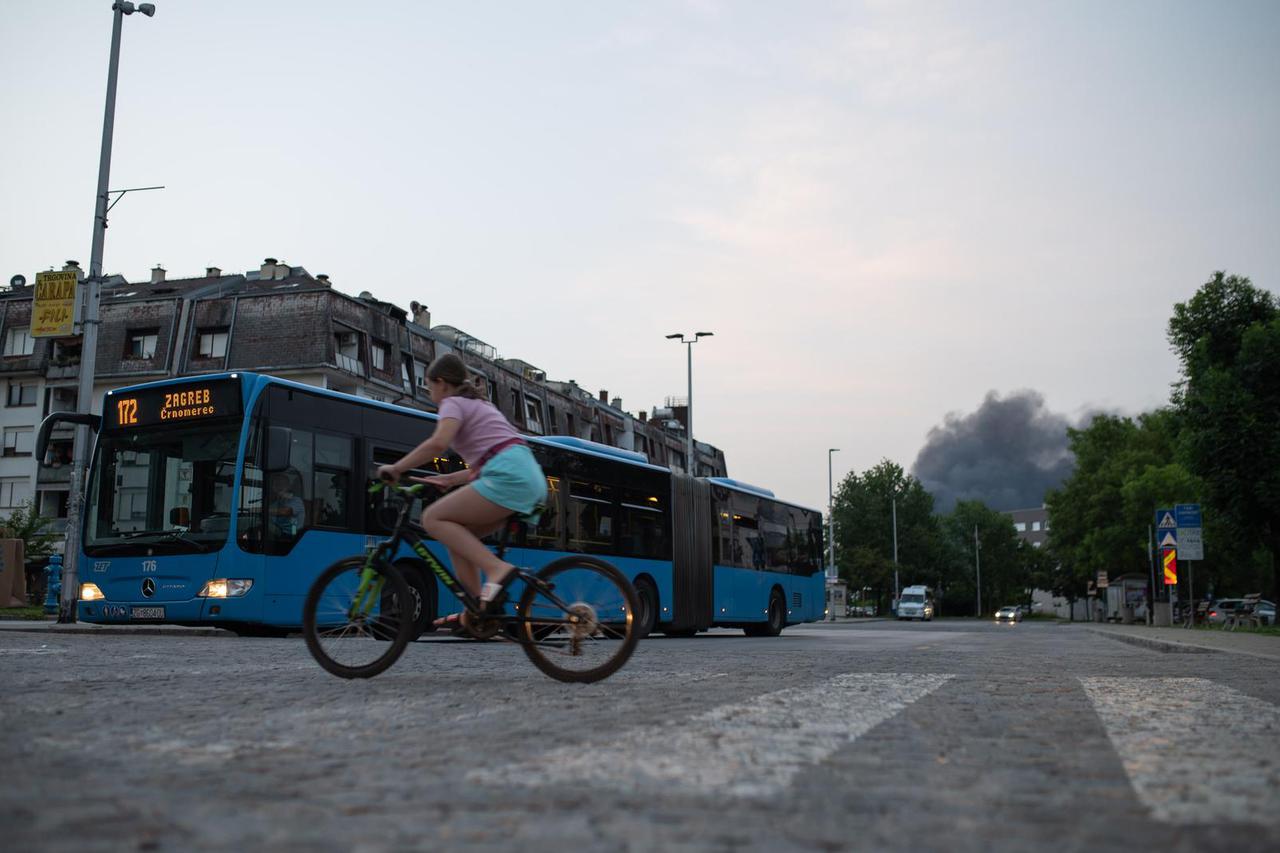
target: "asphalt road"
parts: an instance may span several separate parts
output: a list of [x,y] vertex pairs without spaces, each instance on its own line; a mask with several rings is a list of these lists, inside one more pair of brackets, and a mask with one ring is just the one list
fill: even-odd
[[311,661],[300,639],[0,633],[0,836],[7,850],[479,850],[511,845],[530,850],[1274,850],[1280,848],[1280,662],[1230,653],[1168,654],[1119,642],[1073,625],[855,622],[792,627],[777,639],[751,639],[735,631],[643,642],[624,671],[597,685],[564,685],[540,675],[515,645],[436,639],[415,643],[391,671],[367,682],[331,678]]

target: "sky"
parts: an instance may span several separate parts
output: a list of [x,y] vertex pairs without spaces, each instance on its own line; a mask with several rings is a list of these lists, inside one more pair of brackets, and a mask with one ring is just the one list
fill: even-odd
[[[608,392],[633,413],[686,393],[686,349],[665,334],[714,331],[693,347],[694,435],[725,450],[730,475],[807,506],[826,507],[829,455],[835,480],[889,459],[910,470],[932,434],[974,420],[990,400],[1033,400],[1047,418],[1072,423],[1093,410],[1137,413],[1164,404],[1178,367],[1164,336],[1171,309],[1221,268],[1275,292],[1280,284],[1280,4],[1272,2],[672,2],[331,2],[158,0],[155,18],[125,18],[110,188],[166,187],[127,195],[111,213],[103,268],[142,281],[158,263],[173,277],[254,269],[268,256],[329,276],[340,291],[430,307],[434,322],[456,326],[558,379]],[[26,275],[89,257],[111,27],[110,0],[7,3],[0,39],[1,162],[0,273]]]

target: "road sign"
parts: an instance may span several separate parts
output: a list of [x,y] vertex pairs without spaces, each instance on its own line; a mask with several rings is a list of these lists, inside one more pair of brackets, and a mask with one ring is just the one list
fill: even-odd
[[1177,504],[1174,511],[1177,527],[1177,534],[1179,558],[1189,560],[1203,560],[1203,548],[1201,504]]
[[76,294],[78,279],[75,270],[65,271],[49,271],[37,273],[30,328],[30,337],[60,337],[73,335]]
[[1163,508],[1156,510],[1155,516],[1155,526],[1157,531],[1174,530],[1178,527],[1173,508]]
[[1196,527],[1194,528],[1179,528],[1177,538],[1178,542],[1179,558],[1187,560],[1204,560],[1202,528]]
[[1108,588],[1108,573],[1105,571],[1097,571],[1097,582],[1096,584],[1099,589]]
[[1176,531],[1165,531],[1160,534],[1158,543],[1158,547],[1162,549],[1167,548],[1178,548],[1178,541]]
[[1162,549],[1162,560],[1164,579],[1164,585],[1177,585],[1177,570],[1176,561],[1178,555],[1176,549]]
[[1177,504],[1175,507],[1175,513],[1176,524],[1179,529],[1188,528],[1198,528],[1202,527],[1201,513],[1201,506],[1198,504]]

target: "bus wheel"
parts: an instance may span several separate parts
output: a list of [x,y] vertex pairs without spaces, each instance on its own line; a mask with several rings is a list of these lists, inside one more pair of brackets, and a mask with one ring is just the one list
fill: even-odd
[[645,578],[641,578],[635,584],[639,607],[639,612],[635,631],[638,639],[643,639],[649,636],[656,626],[658,605],[658,593],[653,583]]
[[785,604],[780,594],[776,590],[771,594],[767,614],[767,620],[763,623],[745,626],[744,631],[748,636],[767,637],[774,637],[779,636],[785,626]]
[[410,635],[411,642],[422,634],[433,630],[435,601],[424,574],[414,566],[401,564],[397,566],[409,588],[413,599],[412,624]]

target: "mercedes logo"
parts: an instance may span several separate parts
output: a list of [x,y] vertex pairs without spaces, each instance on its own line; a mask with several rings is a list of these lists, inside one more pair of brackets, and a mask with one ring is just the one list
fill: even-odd
[[155,581],[149,577],[143,580],[142,585],[142,592],[143,596],[149,598],[153,596],[155,592]]

